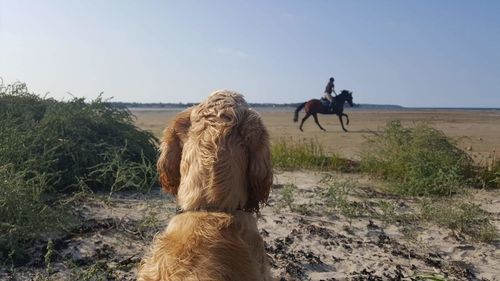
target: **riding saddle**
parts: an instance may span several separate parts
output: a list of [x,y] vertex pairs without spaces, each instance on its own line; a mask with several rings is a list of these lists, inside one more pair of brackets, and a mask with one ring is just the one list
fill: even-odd
[[323,106],[329,110],[327,111],[332,111],[333,109],[333,104],[335,103],[335,99],[333,102],[332,107],[330,107],[330,101],[327,99],[323,97],[322,96],[320,100]]

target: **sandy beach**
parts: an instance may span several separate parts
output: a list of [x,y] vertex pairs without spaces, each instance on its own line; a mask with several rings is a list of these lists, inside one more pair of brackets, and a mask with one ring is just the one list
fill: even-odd
[[[442,131],[448,136],[457,141],[458,146],[469,152],[477,163],[487,163],[496,152],[500,152],[500,110],[437,110],[425,109],[413,110],[409,109],[384,111],[380,110],[345,109],[350,119],[350,124],[345,127],[349,130],[348,134],[342,131],[337,116],[327,115],[318,115],[319,122],[328,131],[322,132],[310,117],[304,124],[304,133],[298,129],[299,124],[292,121],[294,108],[284,109],[280,108],[278,112],[268,108],[255,108],[260,112],[273,140],[286,139],[300,140],[306,138],[313,138],[318,140],[323,146],[328,151],[350,159],[357,159],[367,137],[371,136],[387,123],[392,120],[399,120],[406,125],[424,122]],[[163,129],[169,121],[179,111],[154,111],[132,110],[137,117],[137,125],[141,128],[152,131],[156,136],[160,136]],[[303,110],[299,116],[299,122],[304,115]]]
[[[419,199],[405,199],[378,191],[381,183],[361,175],[305,171],[283,172],[277,171],[268,204],[261,211],[258,222],[261,235],[264,239],[266,250],[273,274],[280,281],[309,280],[313,281],[340,280],[500,280],[500,240],[488,243],[476,242],[470,237],[465,237],[445,228],[428,223],[409,224],[402,218],[415,214],[419,204]],[[73,204],[82,218],[83,226],[69,236],[54,241],[58,260],[51,265],[51,280],[135,280],[136,268],[154,236],[166,227],[171,217],[175,215],[175,201],[157,189],[145,195],[120,191],[109,198],[104,194],[80,197]],[[455,197],[456,201],[465,200],[477,204],[488,213],[495,227],[500,230],[500,191],[477,190],[463,196]],[[34,263],[9,271],[0,270],[0,280],[42,280],[46,269],[35,262],[44,258],[40,252],[43,245],[34,245]],[[350,202],[356,202],[358,215],[330,209],[324,195],[330,183],[347,183],[348,188],[346,195]],[[294,186],[293,201],[290,207],[283,204],[284,189]],[[395,218],[388,220],[382,206],[394,206]]]

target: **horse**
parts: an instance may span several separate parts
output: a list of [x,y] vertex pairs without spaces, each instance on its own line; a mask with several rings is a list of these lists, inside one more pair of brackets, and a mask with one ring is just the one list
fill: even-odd
[[313,99],[308,101],[301,104],[296,108],[293,121],[297,123],[298,119],[299,111],[305,108],[305,112],[306,114],[302,120],[299,129],[303,131],[302,127],[304,122],[312,115],[316,123],[322,131],[326,131],[318,122],[317,114],[336,114],[340,121],[343,130],[346,132],[348,131],[344,126],[342,116],[345,116],[347,120],[346,125],[350,124],[349,123],[349,118],[347,114],[343,113],[344,107],[346,100],[352,108],[354,106],[353,101],[352,92],[346,90],[342,90],[340,94],[333,98],[335,102],[332,110],[329,106],[325,106],[321,101],[317,99]]

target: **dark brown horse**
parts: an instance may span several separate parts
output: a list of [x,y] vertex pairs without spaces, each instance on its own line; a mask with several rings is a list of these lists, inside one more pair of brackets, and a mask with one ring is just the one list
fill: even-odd
[[305,112],[306,114],[302,120],[299,129],[303,131],[302,127],[304,122],[312,115],[316,123],[322,131],[326,131],[318,122],[317,114],[336,114],[340,121],[343,131],[347,132],[344,126],[342,116],[345,116],[347,120],[346,125],[350,124],[349,123],[349,118],[347,114],[343,113],[344,107],[346,100],[352,108],[353,102],[352,92],[346,90],[342,90],[340,94],[333,98],[335,102],[333,108],[326,107],[319,99],[313,99],[303,103],[299,105],[295,111],[294,118],[294,122],[298,122],[298,117],[299,111],[305,108]]

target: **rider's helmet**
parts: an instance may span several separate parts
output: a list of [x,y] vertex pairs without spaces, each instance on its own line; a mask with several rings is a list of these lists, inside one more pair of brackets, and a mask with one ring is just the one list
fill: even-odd
[[333,82],[334,80],[334,78],[332,76],[329,80]]

